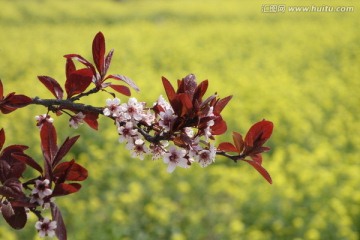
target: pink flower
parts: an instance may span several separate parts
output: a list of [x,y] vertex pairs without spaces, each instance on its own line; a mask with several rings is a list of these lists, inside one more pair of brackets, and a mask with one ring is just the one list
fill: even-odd
[[127,145],[127,147],[131,152],[131,156],[135,158],[138,158],[142,160],[144,159],[144,157],[148,152],[149,151],[145,144],[145,142],[141,139],[134,139],[134,141],[129,141]]
[[126,124],[119,127],[118,126],[118,131],[120,135],[119,140],[119,142],[127,142],[135,137],[137,137],[138,130],[136,129],[134,129],[133,124],[132,122],[126,122]]
[[159,125],[163,127],[165,131],[170,131],[171,127],[171,126],[173,122],[176,118],[176,116],[174,115],[172,110],[169,109],[164,112],[160,112],[160,115],[159,113],[161,120],[159,121]]
[[84,121],[82,120],[86,117],[85,116],[82,112],[80,112],[70,118],[69,123],[69,124],[72,128],[77,129],[80,124],[83,124]]
[[35,183],[35,187],[32,191],[33,196],[34,195],[37,194],[40,199],[44,199],[43,198],[51,195],[52,193],[52,191],[49,186],[50,181],[47,179],[43,180],[36,180]]
[[120,108],[119,107],[120,103],[120,99],[116,98],[112,99],[107,99],[106,102],[106,106],[103,111],[104,115],[107,116],[117,117],[119,116],[119,112]]
[[50,220],[47,218],[45,218],[41,220],[36,222],[35,227],[38,230],[40,238],[41,237],[46,237],[44,236],[54,237],[55,235],[55,230],[57,227],[57,222],[55,221]]
[[166,153],[164,148],[169,145],[167,141],[162,141],[161,143],[157,144],[151,144],[150,147],[150,151],[152,156],[152,160],[156,160],[163,157],[164,154]]
[[162,95],[160,95],[156,103],[154,103],[154,105],[158,104],[160,106],[164,109],[164,111],[168,110],[172,110],[173,112],[173,110],[170,104],[164,99]]
[[163,159],[164,163],[168,164],[168,166],[167,171],[170,173],[174,171],[177,166],[184,168],[188,168],[189,167],[189,163],[187,159],[185,158],[186,152],[186,150],[182,149],[178,149],[174,146],[171,146],[168,153],[165,153]]
[[47,114],[43,114],[41,115],[35,116],[35,120],[36,119],[38,128],[41,128],[44,122],[46,121],[50,123],[53,123],[54,119],[50,117],[51,116]]
[[209,165],[214,162],[216,154],[216,150],[214,146],[212,145],[210,145],[209,149],[205,149],[201,150],[197,153],[197,162],[202,166],[200,167],[205,167]]
[[142,115],[144,104],[142,103],[137,102],[137,99],[135,98],[129,98],[128,103],[126,104],[122,104],[121,106],[121,110],[123,115],[125,119],[130,120],[134,119],[132,120],[138,121],[142,120],[143,116]]

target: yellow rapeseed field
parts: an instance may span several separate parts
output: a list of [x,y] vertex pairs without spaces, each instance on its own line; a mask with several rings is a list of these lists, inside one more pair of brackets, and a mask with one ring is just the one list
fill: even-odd
[[[230,129],[219,141],[231,140],[231,131],[246,133],[251,124],[264,118],[274,122],[274,134],[267,144],[273,149],[264,156],[264,164],[274,180],[271,186],[245,162],[236,164],[219,156],[215,163],[206,168],[178,169],[169,175],[162,161],[132,159],[126,148],[117,141],[118,135],[112,122],[107,119],[100,120],[100,129],[96,133],[85,125],[76,130],[65,127],[68,119],[61,117],[55,119],[61,141],[67,136],[82,135],[70,155],[88,168],[90,176],[79,193],[55,200],[63,212],[70,240],[95,239],[160,239],[183,240],[191,239],[214,240],[232,239],[267,240],[295,239],[360,240],[360,32],[360,1],[285,0],[261,1],[182,0],[174,1],[156,0],[56,1],[46,0],[12,1],[0,0],[0,76],[6,92],[13,91],[31,96],[52,97],[37,79],[37,75],[49,75],[64,84],[64,54],[78,53],[91,60],[91,42],[98,30],[104,33],[108,50],[115,49],[110,73],[118,73],[131,77],[142,90],[133,97],[151,104],[160,94],[165,95],[161,82],[161,76],[165,76],[173,82],[193,72],[199,80],[209,79],[209,94],[216,92],[222,97],[235,95],[223,113]],[[27,153],[42,162],[38,133],[33,116],[47,112],[41,106],[31,106],[0,117],[0,128],[6,128],[6,145],[17,143],[31,146]],[[36,219],[31,214],[24,230],[14,231],[0,217],[0,239],[38,239],[34,226]],[[86,98],[89,104],[104,106],[109,94],[101,93],[97,96]],[[327,12],[325,7],[351,7]],[[289,7],[312,7],[309,11]]]

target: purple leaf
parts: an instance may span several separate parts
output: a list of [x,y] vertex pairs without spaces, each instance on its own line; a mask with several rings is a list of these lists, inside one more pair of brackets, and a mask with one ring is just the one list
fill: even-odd
[[110,85],[111,88],[120,93],[126,96],[131,96],[131,93],[129,88],[125,86],[121,85]]
[[114,50],[113,49],[111,50],[110,51],[106,57],[105,62],[104,75],[106,74],[110,66]]
[[3,128],[0,130],[0,150],[1,150],[5,142],[5,132]]
[[18,160],[28,165],[39,172],[40,173],[42,173],[42,167],[33,159],[29,156],[25,154],[13,153],[12,156],[13,157]]
[[79,94],[85,91],[91,83],[92,82],[93,74],[91,70],[87,68],[84,68],[71,72],[65,83],[65,88],[68,96],[66,97],[71,98],[74,94]]
[[113,75],[110,75],[105,78],[107,79],[111,78],[113,79],[122,81],[126,83],[135,90],[138,91],[139,91],[139,89],[133,81],[129,78],[125,76],[117,74]]
[[92,48],[93,58],[93,59],[97,69],[100,74],[103,75],[104,65],[105,46],[105,40],[104,36],[100,31],[99,34],[98,32],[93,40]]
[[55,229],[55,233],[58,239],[61,240],[66,240],[67,238],[67,233],[65,224],[59,208],[53,203],[51,203],[51,206],[52,220],[57,222],[57,228]]
[[11,179],[7,179],[3,184],[3,186],[0,186],[0,195],[4,196],[8,198],[20,198],[24,196],[25,196],[23,192],[22,185],[20,181],[16,178],[9,178]]
[[80,135],[70,138],[68,137],[60,147],[56,155],[52,164],[52,167],[55,167],[69,151],[74,144],[78,139],[81,136]]
[[38,76],[38,78],[52,94],[58,99],[62,99],[63,97],[63,90],[59,84],[56,80],[50,77],[46,76]]
[[24,207],[12,207],[10,202],[7,204],[3,204],[1,210],[3,216],[6,221],[12,228],[17,229],[22,229],[25,225],[27,221],[27,217],[26,212]]
[[56,131],[52,123],[46,122],[45,121],[40,131],[41,142],[41,146],[45,162],[45,178],[50,179],[51,179],[52,163],[54,159],[58,149],[57,146],[57,136]]

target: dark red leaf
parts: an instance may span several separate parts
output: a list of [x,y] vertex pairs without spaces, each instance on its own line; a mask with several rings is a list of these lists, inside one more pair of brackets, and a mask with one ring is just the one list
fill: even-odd
[[46,76],[38,76],[38,78],[52,94],[58,99],[62,99],[63,97],[63,90],[62,88],[56,80],[50,77]]
[[238,152],[238,150],[232,143],[228,142],[222,142],[224,143],[220,143],[217,149],[220,151],[229,152]]
[[55,167],[63,158],[69,151],[71,148],[73,146],[80,136],[79,134],[78,136],[77,136],[70,138],[68,137],[60,147],[56,154],[56,155],[52,164],[52,167]]
[[59,208],[53,203],[50,204],[51,208],[52,220],[55,221],[56,221],[57,225],[55,232],[56,235],[59,240],[67,240],[67,233],[64,221],[61,213]]
[[27,221],[27,217],[26,212],[24,207],[12,207],[10,202],[7,204],[3,204],[1,208],[1,211],[3,216],[6,221],[12,228],[17,229],[22,229],[25,225]]
[[88,174],[87,170],[80,165],[76,163],[72,160],[73,161],[60,163],[54,170],[53,174],[56,179],[59,179],[55,182],[60,183],[66,181],[81,181],[85,180],[88,176]]
[[203,97],[207,90],[208,86],[208,80],[205,80],[201,82],[197,87],[194,94],[193,99],[194,100],[199,101],[197,102],[201,102],[202,97]]
[[103,75],[104,68],[104,64],[105,46],[105,40],[104,35],[100,32],[98,32],[94,38],[93,41],[92,47],[93,59],[96,67],[101,75]]
[[0,79],[0,101],[3,99],[4,95],[2,94],[4,94],[2,81]]
[[236,151],[240,154],[243,151],[244,147],[244,142],[241,134],[236,132],[232,132],[234,133],[232,134],[234,143],[238,151]]
[[80,190],[81,186],[80,184],[76,183],[68,183],[70,184],[64,183],[59,183],[61,184],[56,184],[54,190],[52,194],[53,197],[58,196],[62,196],[77,192],[78,191]]
[[13,153],[12,156],[13,157],[18,160],[28,165],[36,170],[40,173],[43,171],[41,166],[33,159],[29,156],[25,154],[17,153]]
[[71,58],[67,58],[65,69],[66,78],[68,79],[69,78],[71,73],[76,70],[76,67],[72,59]]
[[14,95],[9,98],[5,105],[7,105],[4,107],[10,110],[15,110],[19,108],[25,107],[26,106],[32,102],[32,99],[24,95]]
[[0,130],[0,152],[5,142],[5,132],[3,128]]
[[222,118],[223,117],[219,116],[214,120],[214,124],[215,125],[211,126],[211,134],[214,135],[220,135],[226,132],[227,128],[227,124],[226,123]]
[[247,162],[255,168],[270,184],[272,184],[272,180],[270,175],[269,174],[266,170],[265,168],[264,168],[258,163],[254,161],[247,160],[243,160]]
[[189,113],[192,109],[193,107],[192,102],[188,94],[184,93],[179,93],[181,94],[177,94],[176,97],[181,103],[182,108],[181,110],[181,114],[178,116],[184,116]]
[[11,179],[7,179],[3,184],[3,186],[0,186],[0,195],[4,196],[8,198],[20,198],[25,196],[24,192],[23,194],[22,183],[16,178],[9,178]]
[[4,183],[8,178],[8,176],[10,172],[10,166],[6,161],[0,160],[0,179],[1,183]]
[[78,61],[86,66],[86,67],[90,68],[94,76],[96,76],[96,70],[93,64],[91,63],[80,55],[76,54],[68,54],[63,56],[68,59],[73,59]]
[[105,62],[104,75],[106,74],[110,66],[114,50],[113,49],[111,50],[110,51],[106,57]]
[[192,100],[192,98],[194,93],[197,86],[196,82],[196,78],[194,74],[189,74],[179,82],[179,86],[177,92],[178,93],[185,93],[189,95]]
[[91,83],[93,78],[93,74],[91,70],[88,68],[84,68],[72,72],[65,82],[65,87],[68,97],[69,98],[76,94],[79,94],[85,91]]
[[273,123],[269,121],[263,120],[262,121],[255,123],[249,130],[245,138],[245,143],[246,145],[251,147],[255,145],[261,145],[265,143],[270,137],[272,133],[273,129]]
[[40,131],[41,142],[41,146],[44,157],[45,163],[44,167],[45,173],[45,178],[50,179],[51,179],[52,163],[55,157],[58,150],[57,143],[57,136],[56,131],[52,123],[46,122],[45,121]]
[[213,111],[215,115],[219,115],[228,103],[232,98],[232,95],[228,96],[224,98],[217,101],[214,107],[214,110]]
[[169,81],[169,80],[164,77],[162,77],[162,80],[165,91],[170,102],[172,102],[176,95],[175,91],[173,87]]
[[97,118],[98,120],[98,114],[96,113],[86,113],[84,120],[89,126],[95,130],[98,130],[98,123]]
[[120,93],[126,96],[131,96],[131,93],[129,88],[125,86],[121,85],[110,85],[111,88]]
[[106,79],[110,79],[109,78],[125,82],[127,84],[132,88],[137,91],[139,91],[139,89],[135,83],[129,78],[125,76],[117,74],[113,75],[110,75],[106,77]]

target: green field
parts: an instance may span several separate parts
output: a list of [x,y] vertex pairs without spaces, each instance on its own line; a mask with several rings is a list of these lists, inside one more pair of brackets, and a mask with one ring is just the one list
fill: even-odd
[[[108,119],[100,119],[100,129],[97,133],[84,125],[77,130],[64,128],[68,120],[63,117],[54,119],[59,130],[59,139],[82,134],[71,155],[88,168],[90,176],[79,193],[55,200],[63,212],[70,240],[95,239],[164,239],[179,240],[196,239],[209,240],[238,239],[261,240],[265,239],[284,240],[293,239],[360,240],[360,61],[360,1],[327,1],[317,0],[295,1],[223,1],[219,0],[201,1],[130,0],[124,1],[53,1],[49,0],[27,1],[0,1],[0,76],[7,92],[14,91],[31,96],[52,97],[37,79],[37,75],[48,75],[64,83],[64,54],[78,53],[91,60],[91,42],[97,32],[102,31],[106,37],[108,50],[115,49],[110,73],[118,73],[131,77],[142,90],[134,95],[137,99],[151,103],[161,94],[165,95],[161,82],[162,75],[174,82],[190,73],[195,73],[199,80],[210,79],[209,93],[218,92],[221,97],[235,95],[223,114],[229,125],[229,131],[219,140],[230,140],[232,130],[245,133],[251,124],[264,118],[274,122],[274,133],[268,144],[273,149],[264,156],[264,164],[274,180],[271,186],[245,162],[236,164],[222,157],[217,158],[216,163],[204,169],[194,166],[189,169],[178,169],[172,174],[168,174],[162,161],[132,159],[124,146],[118,143],[116,129]],[[0,117],[0,126],[5,128],[7,138],[6,144],[31,144],[31,148],[27,153],[42,162],[39,139],[34,117],[47,111],[39,106],[31,106]],[[346,13],[335,12],[261,13],[262,5],[275,3],[302,6],[309,5],[354,6],[354,11]],[[30,215],[26,229],[14,232],[0,217],[0,239],[38,239],[34,226],[36,219]],[[109,95],[102,93],[86,99],[91,105],[104,106]]]

